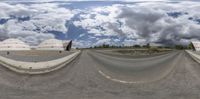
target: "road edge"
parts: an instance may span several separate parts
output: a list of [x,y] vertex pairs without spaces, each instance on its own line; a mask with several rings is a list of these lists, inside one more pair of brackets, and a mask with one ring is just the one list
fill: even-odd
[[[5,67],[15,72],[25,74],[42,74],[57,70],[63,67],[68,64],[76,58],[81,52],[82,51],[78,51],[74,53],[65,57],[50,61],[40,62],[35,63],[33,62],[25,62],[12,60],[4,57],[0,56],[0,64]],[[28,63],[29,65],[29,66],[27,65]]]
[[190,50],[185,50],[191,57],[191,58],[200,64],[200,55],[198,55],[194,53]]

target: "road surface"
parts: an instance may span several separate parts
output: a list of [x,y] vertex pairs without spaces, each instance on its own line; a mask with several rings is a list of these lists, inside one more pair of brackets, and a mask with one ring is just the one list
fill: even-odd
[[[90,51],[91,50],[86,50],[71,63],[65,67],[59,70],[49,73],[41,75],[28,75],[18,74],[5,68],[2,66],[0,66],[0,99],[200,99],[200,65],[191,59],[184,51],[176,52],[171,53],[159,56],[155,56],[151,58],[143,58],[137,59],[123,58],[105,55]],[[127,83],[119,82],[120,80],[132,82],[136,81],[138,83]],[[106,74],[110,79],[101,74],[99,70]],[[124,64],[124,69],[120,64]],[[117,79],[119,80],[112,80]]]

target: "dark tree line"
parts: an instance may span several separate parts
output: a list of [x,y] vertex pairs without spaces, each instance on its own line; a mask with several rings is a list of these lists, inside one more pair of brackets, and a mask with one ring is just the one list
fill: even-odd
[[150,48],[150,44],[149,43],[145,45],[138,45],[128,46],[120,45],[122,46],[111,45],[107,44],[103,44],[98,46],[90,47],[91,48]]
[[[151,48],[152,46],[151,47],[149,43],[145,44],[147,45],[138,45],[138,44],[131,46],[123,46],[125,45],[118,46],[114,45],[104,44],[96,46],[90,47],[91,48],[95,48],[93,49],[98,48]],[[175,49],[179,50],[190,49],[194,49],[193,44],[191,43],[188,45],[180,45],[182,44],[171,46],[158,46],[155,48],[164,48]]]

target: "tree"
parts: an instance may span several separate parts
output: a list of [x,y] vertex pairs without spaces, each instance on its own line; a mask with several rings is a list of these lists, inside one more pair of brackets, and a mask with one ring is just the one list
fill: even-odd
[[175,49],[182,50],[184,49],[184,46],[182,45],[175,45]]
[[148,48],[150,48],[150,44],[148,42],[146,46]]
[[192,41],[188,46],[189,49],[194,49],[194,47],[192,43]]
[[138,45],[134,45],[135,48],[140,48],[142,46]]
[[147,44],[142,46],[142,47],[146,48],[150,48],[150,44],[148,42]]

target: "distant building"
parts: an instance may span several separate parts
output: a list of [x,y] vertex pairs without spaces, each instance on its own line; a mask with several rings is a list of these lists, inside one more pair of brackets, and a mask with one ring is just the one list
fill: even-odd
[[200,51],[200,42],[196,41],[192,41],[192,44],[195,51]]
[[38,45],[37,49],[35,50],[54,50],[65,51],[69,51],[70,50],[72,45],[72,41],[71,40],[69,41],[65,41],[54,39],[50,39],[48,40],[47,40]]
[[1,42],[0,43],[0,51],[5,51],[20,50],[31,50],[30,46],[22,41],[21,41],[17,39],[9,39],[5,40]]

